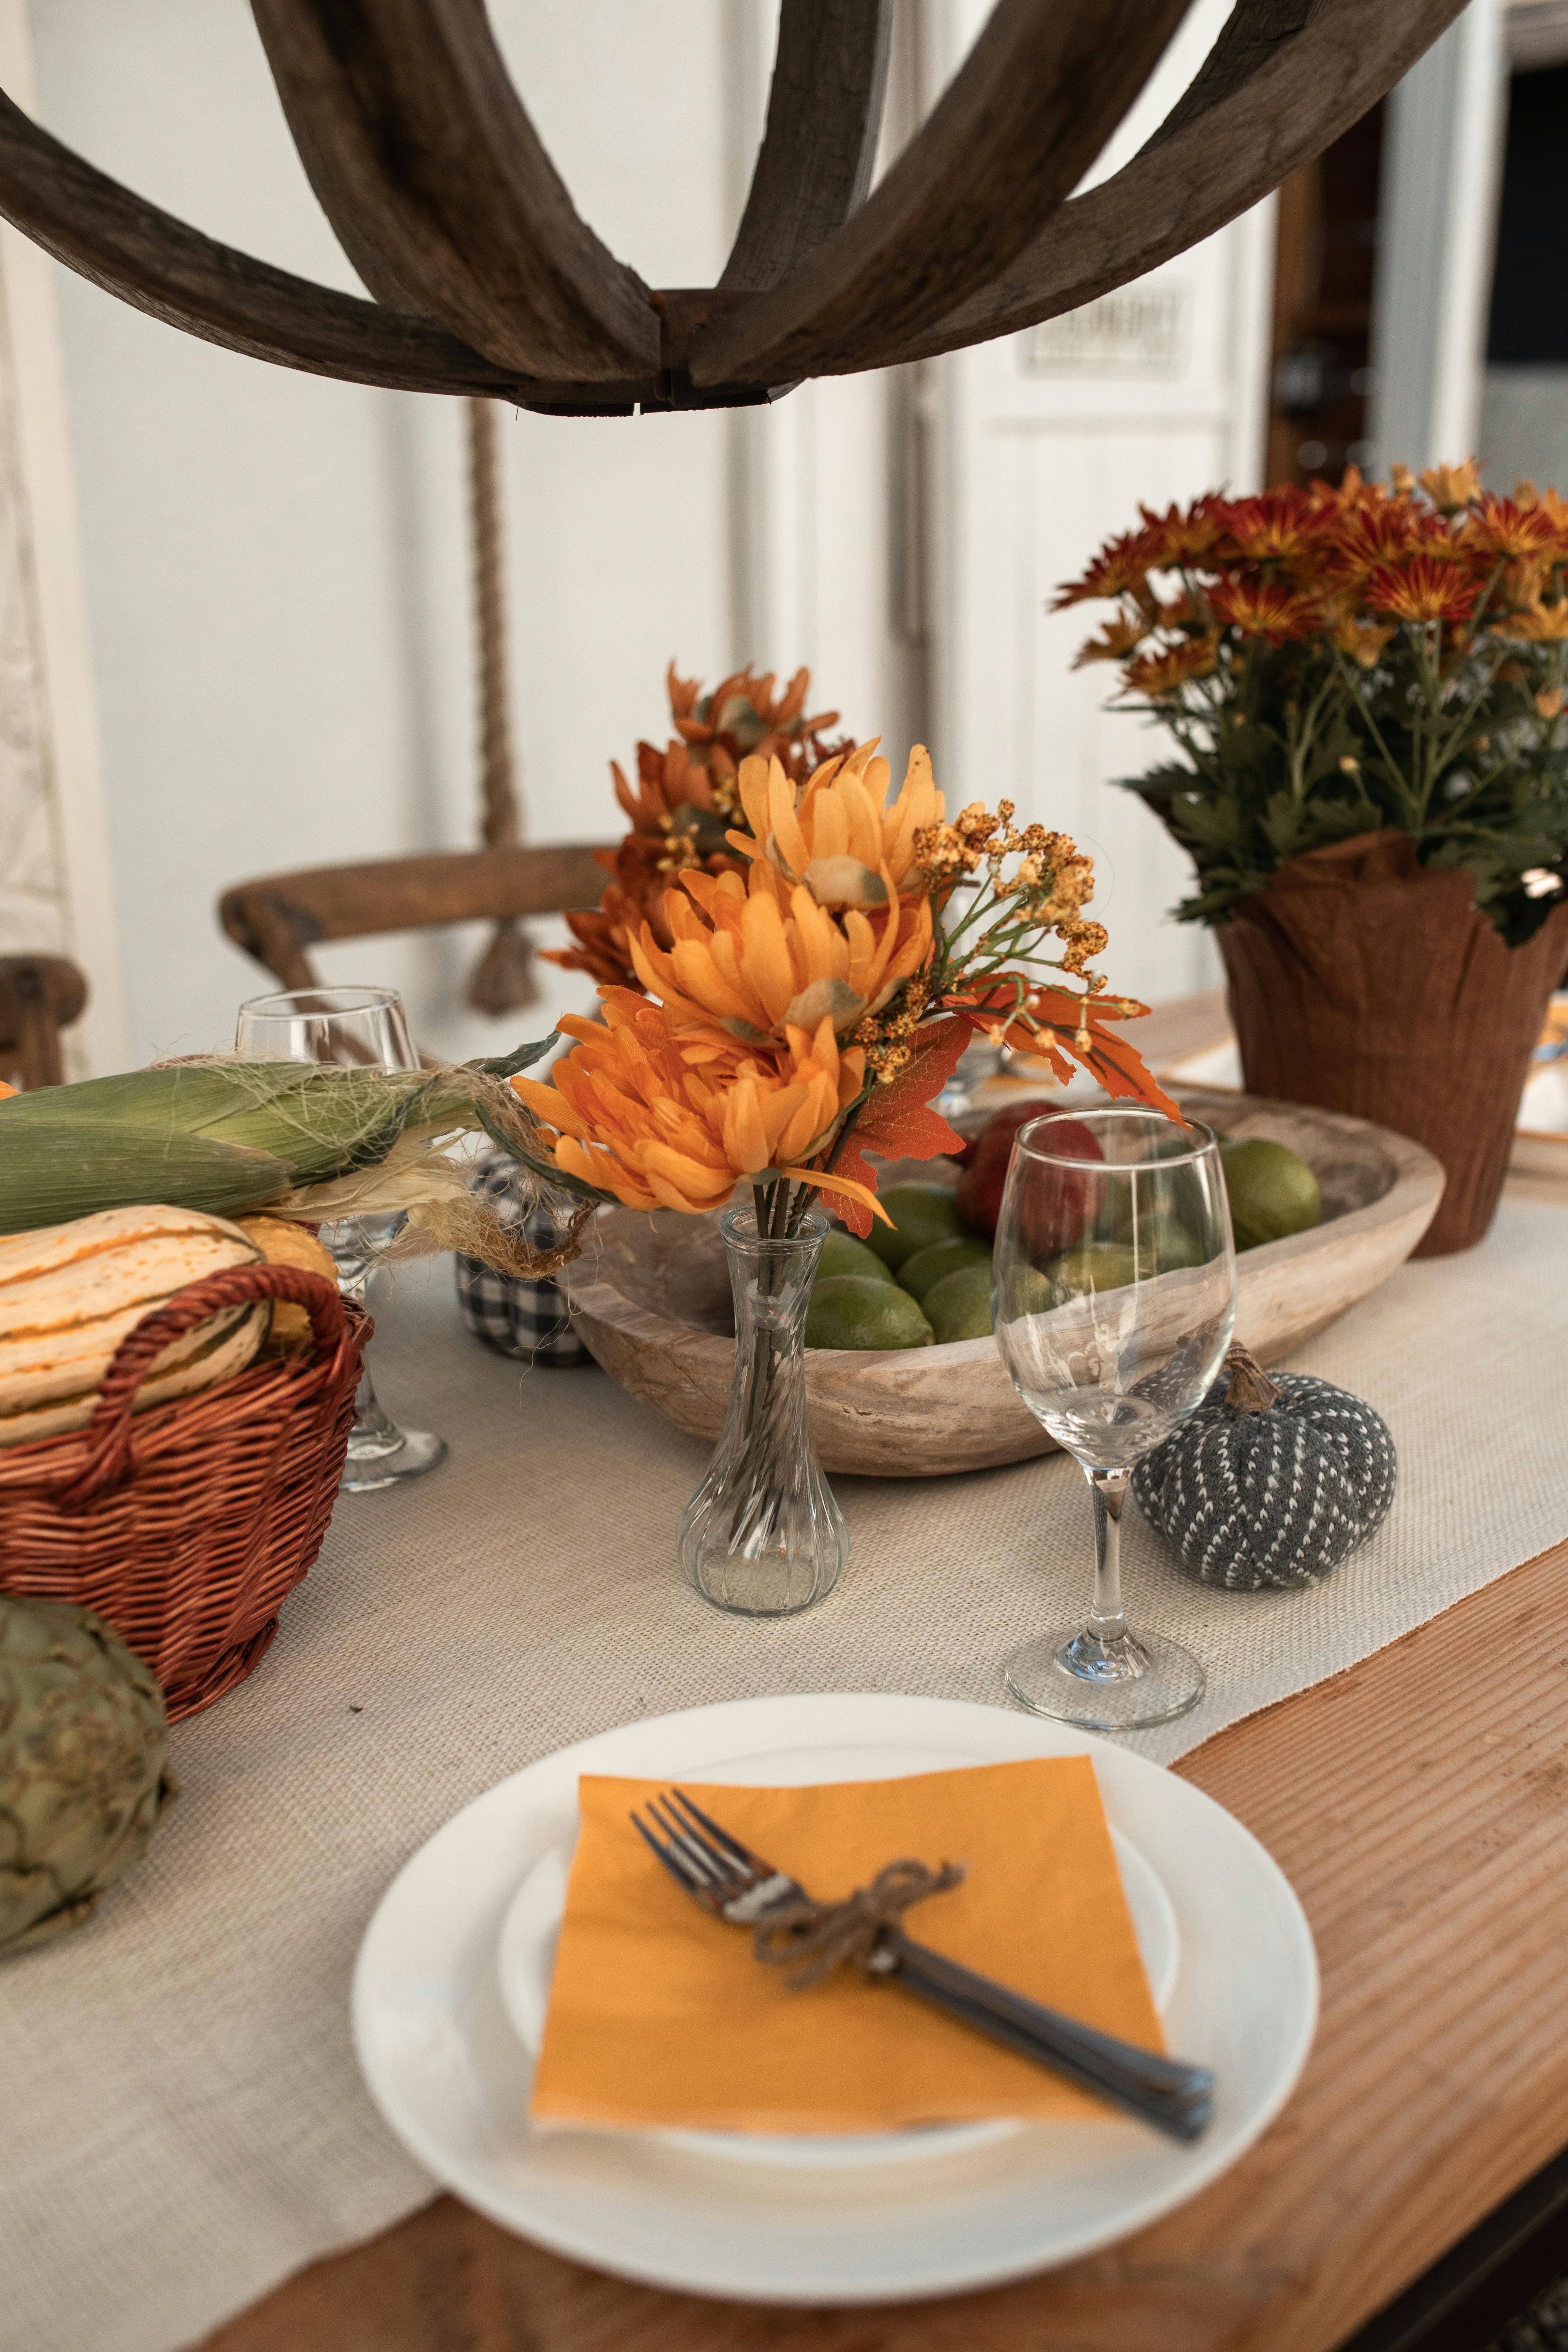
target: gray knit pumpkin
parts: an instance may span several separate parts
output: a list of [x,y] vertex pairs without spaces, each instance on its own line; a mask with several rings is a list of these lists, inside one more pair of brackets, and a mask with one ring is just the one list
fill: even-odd
[[1391,1507],[1396,1481],[1395,1448],[1386,1425],[1371,1407],[1343,1390],[1310,1376],[1284,1373],[1271,1380],[1237,1347],[1227,1359],[1228,1370],[1183,1429],[1139,1463],[1132,1489],[1146,1519],[1173,1544],[1186,1568],[1205,1584],[1238,1591],[1308,1586],[1323,1577],[1376,1529]]

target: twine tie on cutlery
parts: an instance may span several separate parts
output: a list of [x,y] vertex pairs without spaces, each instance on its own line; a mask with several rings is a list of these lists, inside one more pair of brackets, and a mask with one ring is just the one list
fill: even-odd
[[872,1882],[837,1904],[817,1903],[804,1895],[770,1904],[754,1928],[753,1949],[759,1961],[787,1969],[785,1982],[792,1989],[807,1989],[825,1979],[847,1961],[867,1976],[887,1973],[894,1962],[881,1952],[884,1937],[899,1927],[903,1913],[913,1905],[959,1885],[964,1869],[945,1861],[936,1872],[919,1861],[905,1858],[884,1866]]

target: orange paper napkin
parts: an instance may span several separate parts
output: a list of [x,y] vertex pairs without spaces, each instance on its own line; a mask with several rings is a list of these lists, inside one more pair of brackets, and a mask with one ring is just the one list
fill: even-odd
[[[633,1830],[627,1815],[668,1783],[586,1775],[580,1780],[581,1832],[574,1863],[531,2112],[538,2118],[578,2124],[832,2133],[993,2116],[1048,2117],[1105,2113],[1092,2099],[908,1995],[847,1969],[808,1991],[787,1989],[781,1970],[753,1960],[748,1932],[710,1917],[679,1888]],[[841,1900],[895,1859],[963,1863],[965,1883],[905,1914],[911,1937],[1073,2016],[1151,2048],[1164,2046],[1135,1940],[1090,1759],[1068,1757],[963,1769],[888,1780],[787,1790],[681,1784],[724,1827],[822,1900]]]

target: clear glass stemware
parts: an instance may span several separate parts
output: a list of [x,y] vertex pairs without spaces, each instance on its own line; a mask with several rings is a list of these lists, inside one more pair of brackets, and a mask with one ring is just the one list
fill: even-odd
[[[341,1066],[417,1069],[420,1066],[399,993],[389,988],[344,986],[281,991],[243,1003],[237,1021],[236,1051],[248,1057],[332,1064]],[[366,1360],[356,1399],[356,1414],[340,1486],[347,1492],[376,1491],[430,1470],[446,1458],[447,1442],[432,1433],[403,1429],[381,1407]],[[405,1222],[400,1215],[364,1215],[335,1220],[322,1225],[320,1237],[336,1262],[340,1292],[363,1306],[369,1275]]]
[[1128,1626],[1121,1589],[1119,1523],[1135,1463],[1171,1435],[1203,1401],[1223,1361],[1233,1331],[1236,1287],[1235,1254],[1218,1147],[1211,1131],[1195,1122],[1184,1127],[1149,1109],[1121,1108],[1053,1113],[1023,1127],[1015,1143],[998,1223],[994,1260],[994,1328],[1005,1363],[1023,1402],[1084,1471],[1093,1493],[1097,1563],[1088,1622],[1052,1630],[1024,1645],[1005,1664],[1009,1692],[1027,1709],[1093,1729],[1126,1730],[1168,1720],[1194,1706],[1205,1687],[1203,1666],[1176,1643]]

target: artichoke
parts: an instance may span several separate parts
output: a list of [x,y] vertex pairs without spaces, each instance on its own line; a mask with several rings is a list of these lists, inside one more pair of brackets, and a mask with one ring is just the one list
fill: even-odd
[[0,1596],[0,1958],[81,1925],[102,1893],[139,1861],[174,1785],[167,1770],[165,1706],[156,1678],[99,1617],[86,1608]]

